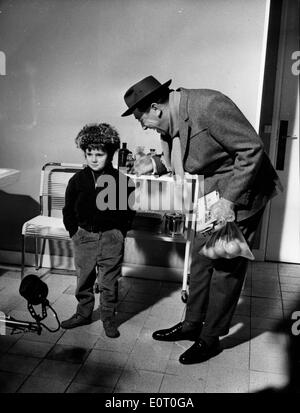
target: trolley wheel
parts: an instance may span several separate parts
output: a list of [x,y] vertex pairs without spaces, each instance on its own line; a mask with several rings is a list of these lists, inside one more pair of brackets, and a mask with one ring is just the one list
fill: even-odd
[[181,299],[183,303],[187,303],[188,298],[188,294],[186,290],[182,290],[181,293]]

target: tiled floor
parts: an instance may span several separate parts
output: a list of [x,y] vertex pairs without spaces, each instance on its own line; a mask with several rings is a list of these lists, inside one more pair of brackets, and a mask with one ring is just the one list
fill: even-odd
[[[282,388],[288,383],[286,343],[285,336],[274,331],[277,324],[293,310],[300,310],[300,266],[274,263],[251,263],[241,297],[228,335],[222,338],[223,352],[205,363],[186,366],[178,362],[179,355],[192,344],[188,341],[169,343],[154,341],[151,336],[154,330],[171,326],[184,317],[184,305],[180,298],[181,284],[125,277],[120,280],[120,303],[118,309],[121,337],[109,340],[105,335],[96,309],[94,313],[94,322],[90,325],[67,331],[61,329],[53,334],[43,329],[41,336],[34,333],[22,333],[11,335],[0,335],[0,393],[49,393],[137,393],[141,392],[154,393],[244,393],[260,391],[268,387]],[[26,300],[19,295],[20,269],[2,266],[0,270],[0,311],[21,320],[33,321],[27,310]],[[73,314],[76,304],[74,293],[76,280],[74,275],[63,275],[45,270],[40,271],[49,288],[48,298],[61,320]],[[49,310],[45,322],[48,326],[55,327],[55,319]]]

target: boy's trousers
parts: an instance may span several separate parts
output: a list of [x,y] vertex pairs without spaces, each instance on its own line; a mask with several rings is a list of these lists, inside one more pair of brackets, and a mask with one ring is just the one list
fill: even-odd
[[98,265],[98,280],[100,292],[100,319],[103,321],[114,315],[118,297],[118,280],[121,275],[121,267],[123,259],[124,249],[124,236],[120,230],[114,229],[101,232],[90,232],[80,227],[72,238],[74,247],[76,274],[77,272],[77,286],[75,294],[78,301],[77,313],[86,318],[91,317],[95,305],[94,286],[96,278],[95,266]]
[[[189,295],[186,308],[185,321],[200,323],[204,321],[201,336],[222,336],[228,334],[232,318],[240,296],[247,269],[248,259],[241,257],[230,259],[217,259],[213,260],[199,254],[199,251],[206,241],[200,236],[196,236],[194,242],[193,248],[190,279],[189,286]],[[261,220],[264,208],[253,216],[245,220],[237,223],[242,232],[250,248],[252,247],[255,234]]]

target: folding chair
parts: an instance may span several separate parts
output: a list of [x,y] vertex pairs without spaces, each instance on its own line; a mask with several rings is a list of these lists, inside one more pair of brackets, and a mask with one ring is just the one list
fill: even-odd
[[[33,238],[35,242],[35,267],[37,271],[42,265],[42,259],[44,252],[46,240],[69,240],[69,234],[64,227],[62,215],[62,208],[64,207],[65,191],[70,178],[79,170],[83,168],[85,164],[57,163],[47,163],[42,167],[41,174],[39,200],[40,198],[40,215],[37,216],[24,223],[22,229],[22,250],[21,273],[21,279],[24,275],[26,244],[26,238]],[[42,245],[40,249],[40,255],[38,251],[42,239]]]

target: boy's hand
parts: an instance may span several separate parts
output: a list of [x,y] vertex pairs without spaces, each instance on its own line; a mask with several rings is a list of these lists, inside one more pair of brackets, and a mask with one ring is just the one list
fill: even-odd
[[135,174],[138,176],[141,175],[147,174],[151,174],[153,171],[153,166],[151,158],[152,157],[148,155],[144,155],[144,156],[139,157],[134,163],[133,167],[131,168],[130,173]]

